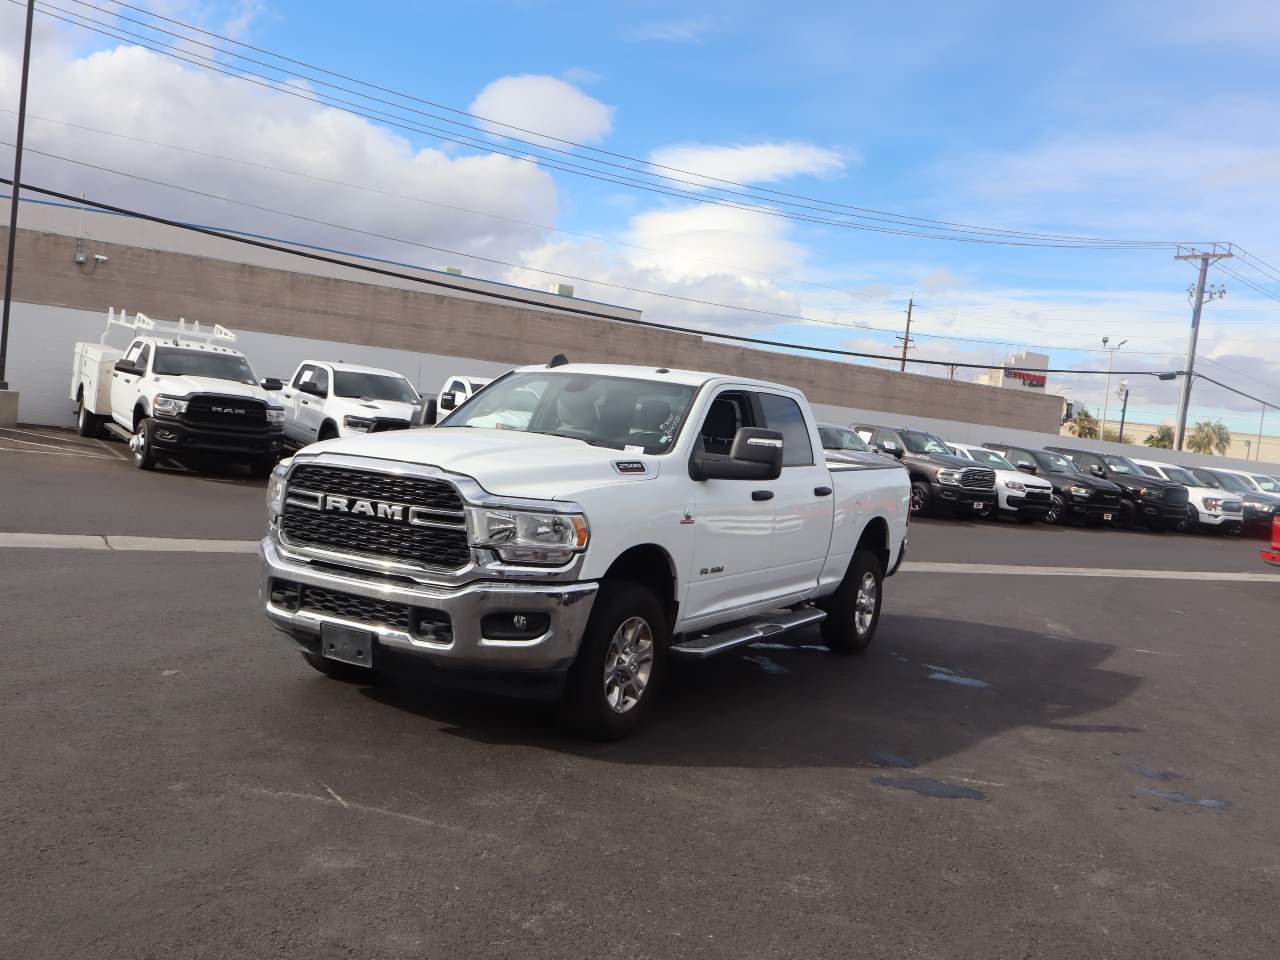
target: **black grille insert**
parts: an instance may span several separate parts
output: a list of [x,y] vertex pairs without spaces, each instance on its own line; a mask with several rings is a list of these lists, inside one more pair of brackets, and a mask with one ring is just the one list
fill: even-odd
[[350,594],[304,584],[302,588],[300,611],[325,614],[353,622],[373,626],[385,626],[407,633],[410,626],[410,609],[407,605]]
[[266,404],[259,400],[229,396],[199,394],[189,398],[183,419],[188,422],[205,426],[229,428],[254,428],[261,429],[266,427]]
[[962,471],[960,478],[961,486],[972,489],[994,489],[995,474],[993,470],[982,468],[967,468]]
[[384,518],[356,515],[348,512],[311,509],[286,501],[280,529],[287,544],[452,570],[465,566],[470,558],[462,501],[455,487],[445,480],[388,474],[311,464],[296,466],[289,479],[289,494],[301,491],[422,508],[430,513],[423,518],[441,526],[419,526]]

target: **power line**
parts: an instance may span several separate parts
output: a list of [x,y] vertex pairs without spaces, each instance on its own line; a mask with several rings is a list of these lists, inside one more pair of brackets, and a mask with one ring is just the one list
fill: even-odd
[[[490,152],[564,172],[683,199],[788,219],[877,233],[987,245],[1049,248],[1111,250],[1161,249],[1176,245],[1173,241],[1079,240],[1069,237],[1044,240],[1003,239],[992,236],[966,236],[942,234],[811,216],[775,208],[735,203],[700,193],[706,185],[695,185],[699,191],[680,190],[587,168],[559,159],[513,153],[496,144],[479,142],[454,131],[445,131],[333,96],[312,91],[310,95],[292,86],[278,86],[275,79],[238,66],[229,69],[202,55],[186,50],[176,53],[179,48],[41,1],[39,12],[43,15],[123,42],[140,41],[137,45],[159,54],[278,92],[437,139]],[[822,207],[809,207],[827,213],[839,213]],[[239,56],[233,52],[218,50],[230,56]],[[649,176],[642,171],[632,171],[636,175]],[[94,7],[109,16],[116,14]],[[283,68],[271,67],[279,72],[288,73]],[[990,231],[994,228],[975,228],[982,231]],[[22,0],[9,0],[17,6]],[[569,153],[577,159],[588,159]],[[932,229],[954,229],[941,226]],[[67,15],[60,16],[51,9]]]
[[[493,300],[668,332],[689,334],[706,338],[856,358],[895,362],[901,358],[896,356],[789,342],[706,330],[613,315],[592,309],[568,305],[552,304],[522,296],[494,291],[478,291],[473,287],[448,281],[420,276],[339,258],[171,219],[128,208],[29,184],[21,183],[21,189],[175,228],[314,261],[410,282],[482,296]],[[937,360],[913,359],[913,363],[932,366],[978,369],[1007,369],[1003,365]],[[1112,371],[1112,375],[1157,376],[1166,379],[1175,378],[1179,373],[1148,370]],[[1101,375],[1109,371],[1065,368],[1048,368],[1044,373],[1067,373],[1081,375]],[[11,179],[0,177],[0,184],[14,185]]]

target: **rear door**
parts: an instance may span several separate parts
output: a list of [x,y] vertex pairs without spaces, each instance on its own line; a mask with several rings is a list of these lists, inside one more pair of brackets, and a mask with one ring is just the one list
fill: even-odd
[[[764,602],[778,593],[772,555],[775,502],[765,493],[776,493],[773,484],[764,481],[712,479],[694,484],[694,497],[690,520],[695,529],[691,575],[685,603],[685,614],[691,627]],[[699,428],[703,448],[709,453],[728,455],[736,431],[743,426],[759,426],[757,402],[749,391],[724,386],[717,391],[706,408]]]
[[774,519],[771,558],[774,589],[780,594],[802,593],[813,589],[827,557],[833,525],[834,501],[830,474],[822,458],[815,454],[812,429],[799,402],[792,396],[759,390],[758,397],[764,426],[783,434],[783,468],[779,479],[760,485],[773,491]]

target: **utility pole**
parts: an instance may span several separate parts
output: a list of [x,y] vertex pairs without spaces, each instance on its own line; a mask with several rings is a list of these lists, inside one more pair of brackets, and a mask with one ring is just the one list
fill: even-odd
[[[1193,248],[1179,248],[1175,260],[1200,260],[1197,284],[1188,291],[1193,303],[1193,308],[1187,360],[1180,391],[1178,418],[1175,429],[1174,450],[1182,451],[1192,385],[1200,319],[1206,296],[1205,288],[1208,268],[1211,262],[1233,257],[1230,244],[1221,250],[1218,244],[1213,244],[1208,251],[1198,251]],[[1219,298],[1225,294],[1225,288],[1216,288],[1210,291],[1210,300]]]
[[1257,436],[1257,460],[1261,460],[1263,430],[1265,415],[1267,408],[1265,402],[1261,409],[1258,435]]
[[897,337],[902,343],[902,357],[900,367],[900,372],[905,372],[906,367],[908,350],[913,340],[910,335],[913,305],[913,296],[909,301],[906,313],[906,326],[904,336]]
[[1130,392],[1127,379],[1122,379],[1118,389],[1119,395],[1123,402],[1118,438],[1118,442],[1124,444],[1124,430],[1127,414],[1127,404]]
[[1099,428],[1099,439],[1105,440],[1105,431],[1107,419],[1108,404],[1110,393],[1110,379],[1114,356],[1115,352],[1127,343],[1127,339],[1121,341],[1114,347],[1108,349],[1109,337],[1103,336],[1102,341],[1103,349],[1108,351],[1108,363],[1106,379],[1104,390],[1104,400],[1102,412],[1102,418]]
[[0,317],[0,390],[8,390],[6,376],[7,352],[11,307],[18,211],[25,126],[27,96],[35,0],[28,0],[26,16],[24,48],[20,82],[20,92],[15,144],[15,155],[9,227],[2,317]]

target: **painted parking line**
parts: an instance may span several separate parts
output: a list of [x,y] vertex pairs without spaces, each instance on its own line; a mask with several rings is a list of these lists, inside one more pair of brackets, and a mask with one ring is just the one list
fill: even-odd
[[[112,457],[100,454],[40,449],[36,450],[25,447],[10,447],[0,446],[0,452],[8,452],[21,454],[73,457],[112,461]],[[9,440],[9,442],[25,442],[9,438],[0,437],[0,441]]]
[[1192,571],[1178,570],[1089,568],[1048,566],[905,561],[899,570],[905,573],[976,574],[1003,576],[1049,576],[1128,579],[1218,581],[1227,582],[1270,582],[1280,584],[1280,575],[1260,572]]
[[129,552],[168,552],[234,554],[252,554],[257,552],[259,543],[255,540],[237,540],[87,535],[6,532],[0,532],[0,548],[60,549]]

